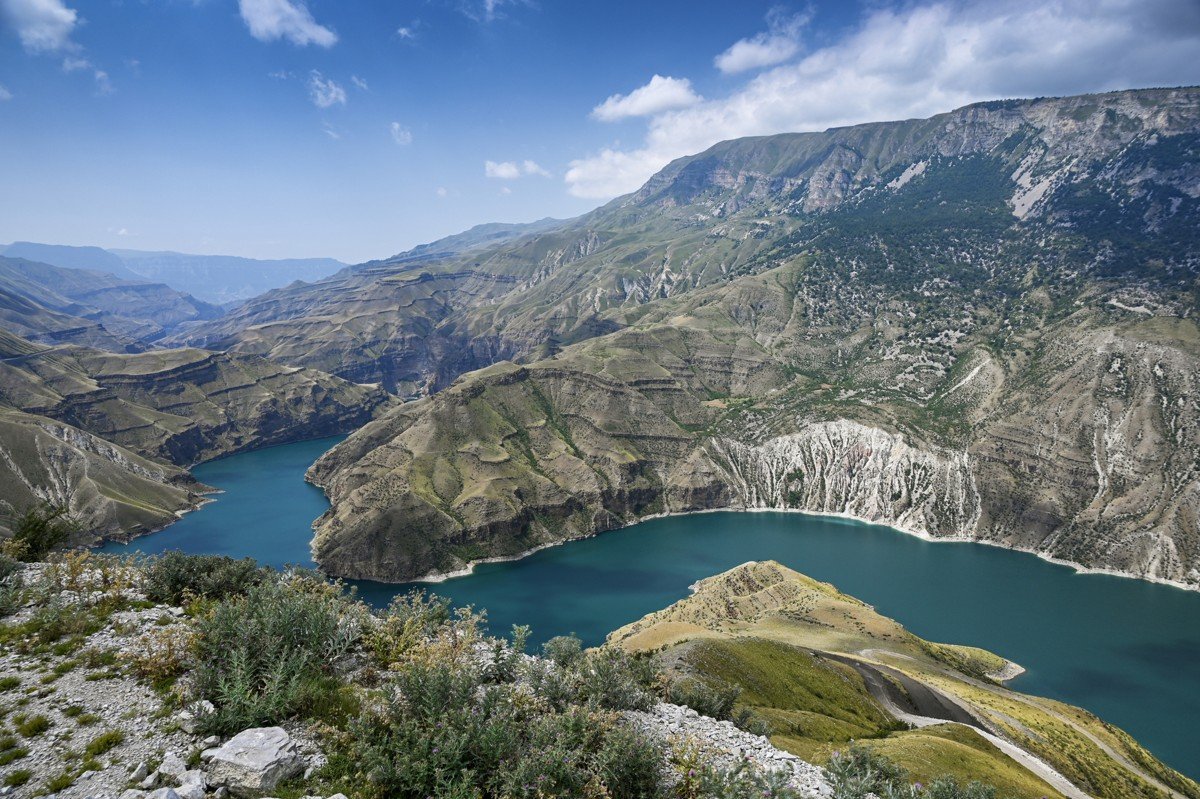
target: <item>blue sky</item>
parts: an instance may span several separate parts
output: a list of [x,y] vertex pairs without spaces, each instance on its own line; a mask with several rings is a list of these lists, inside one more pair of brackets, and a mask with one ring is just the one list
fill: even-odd
[[980,99],[1200,83],[1200,2],[1193,0],[1028,0],[781,3],[741,0],[0,0],[0,242],[18,240],[270,257],[333,256],[352,262],[383,256],[478,223],[577,215],[639,184],[668,161],[726,138],[932,114]]

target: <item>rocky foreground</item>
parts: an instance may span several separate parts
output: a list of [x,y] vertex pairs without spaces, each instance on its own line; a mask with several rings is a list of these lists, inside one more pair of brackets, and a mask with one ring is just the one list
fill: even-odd
[[[223,604],[212,605],[198,572],[191,574],[177,604],[150,599],[163,594],[162,573],[88,556],[71,556],[51,564],[32,564],[5,577],[6,591],[20,583],[0,633],[4,644],[0,660],[0,795],[150,799],[254,798],[276,796],[375,796],[367,773],[359,784],[334,775],[328,761],[346,757],[346,736],[355,723],[308,717],[302,708],[276,709],[277,723],[235,730],[221,719],[235,699],[226,690],[237,675],[220,674],[219,689],[207,694],[197,673],[206,668],[204,616],[221,615]],[[338,691],[366,704],[393,701],[388,673],[405,674],[397,662],[384,669],[369,649],[390,646],[393,658],[401,648],[423,664],[448,657],[469,672],[512,668],[511,675],[488,679],[512,680],[511,696],[534,702],[546,680],[558,680],[568,669],[542,657],[520,656],[511,645],[479,638],[473,620],[463,616],[427,627],[417,639],[407,638],[416,628],[412,614],[402,622],[404,643],[383,633],[397,622],[393,615],[374,616],[359,607],[330,600],[342,615],[337,624],[357,641],[338,655],[323,647],[321,656],[337,675]],[[671,753],[686,745],[691,756],[718,769],[773,773],[800,796],[828,795],[829,786],[822,770],[776,748],[766,739],[681,706],[645,699],[637,690],[623,712],[608,714],[599,703],[587,717],[596,725],[637,735],[656,756],[664,787],[679,781]],[[239,574],[265,586],[281,578],[243,568]],[[230,568],[230,561],[183,559],[187,566]],[[264,605],[280,601],[280,594],[255,595]],[[239,689],[260,693],[270,689],[260,683]],[[297,583],[287,590],[321,590]]]

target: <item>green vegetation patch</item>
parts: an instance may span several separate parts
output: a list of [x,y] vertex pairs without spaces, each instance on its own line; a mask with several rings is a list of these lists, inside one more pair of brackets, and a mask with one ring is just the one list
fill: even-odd
[[702,640],[687,644],[682,661],[688,671],[704,681],[740,687],[739,701],[767,720],[779,742],[802,757],[852,739],[879,737],[902,727],[870,695],[861,677],[850,667],[822,658],[812,651],[767,639]]

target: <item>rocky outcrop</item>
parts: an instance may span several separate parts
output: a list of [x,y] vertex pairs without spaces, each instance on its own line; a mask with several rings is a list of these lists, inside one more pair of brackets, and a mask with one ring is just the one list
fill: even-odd
[[705,759],[731,769],[736,768],[747,761],[768,772],[783,772],[788,775],[788,784],[807,797],[822,797],[831,795],[831,788],[822,769],[774,746],[767,737],[749,733],[739,729],[730,721],[720,721],[700,714],[688,707],[659,702],[650,711],[626,711],[625,718],[636,728],[666,742],[692,742],[700,746]]
[[862,519],[887,523],[926,535],[970,536],[974,531],[982,508],[967,453],[912,447],[903,436],[846,420],[810,424],[796,433],[774,438],[756,446],[719,438],[707,443],[715,461],[723,466],[738,504],[748,508],[794,508],[819,513],[845,514]]

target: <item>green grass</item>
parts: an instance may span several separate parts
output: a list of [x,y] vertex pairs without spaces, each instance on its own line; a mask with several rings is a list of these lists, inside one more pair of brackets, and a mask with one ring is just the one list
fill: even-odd
[[804,756],[855,739],[879,737],[901,727],[871,697],[859,675],[849,667],[817,657],[808,650],[765,639],[735,639],[731,640],[703,640],[687,645],[684,660],[688,669],[702,679],[738,686],[743,690],[738,705],[749,707],[770,722],[775,736],[791,744],[788,748]]
[[22,747],[14,747],[0,751],[0,767],[6,766],[17,760],[24,758],[29,754],[29,750]]
[[26,738],[34,738],[44,733],[50,728],[51,724],[49,720],[43,715],[38,715],[32,717],[20,719],[15,726],[17,732]]
[[4,779],[4,785],[12,788],[20,787],[29,782],[33,775],[31,771],[27,769],[18,769],[8,773]]
[[20,678],[13,676],[8,676],[0,679],[0,691],[5,692],[18,688],[21,684]]
[[85,753],[88,757],[95,758],[104,754],[124,742],[125,738],[125,732],[118,730],[111,730],[100,734],[95,737],[89,742],[85,748]]
[[45,792],[49,794],[54,794],[64,790],[72,786],[75,782],[77,778],[76,772],[71,769],[64,769],[64,771],[47,781],[44,787]]
[[960,782],[977,780],[997,787],[1000,795],[1014,799],[1055,799],[1061,795],[1050,786],[1034,776],[974,731],[962,725],[946,724],[896,733],[884,739],[865,742],[867,746],[901,765],[909,772],[909,779],[927,784],[939,777],[950,775]]

